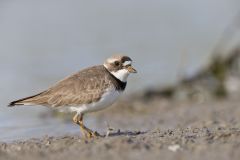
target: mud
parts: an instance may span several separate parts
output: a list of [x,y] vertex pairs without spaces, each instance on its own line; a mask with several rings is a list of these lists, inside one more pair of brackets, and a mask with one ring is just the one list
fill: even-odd
[[[181,102],[164,99],[152,99],[148,101],[134,99],[130,101],[122,101],[116,104],[110,109],[88,116],[90,117],[95,116],[98,120],[98,125],[103,128],[102,134],[105,135],[108,131],[109,135],[104,137],[90,140],[86,140],[76,133],[76,135],[69,135],[58,137],[50,137],[46,136],[39,139],[32,139],[7,143],[0,143],[0,159],[16,159],[20,160],[41,159],[82,159],[151,159],[194,159],[198,160],[203,159],[219,160],[224,159],[238,160],[240,156],[240,109],[239,104],[240,100],[236,99],[217,100],[213,100],[209,102],[202,103],[198,103],[190,101]],[[107,120],[113,131],[107,129],[105,122]]]

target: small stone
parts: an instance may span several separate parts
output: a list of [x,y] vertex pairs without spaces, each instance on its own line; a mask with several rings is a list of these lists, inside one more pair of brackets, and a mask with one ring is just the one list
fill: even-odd
[[180,149],[180,145],[176,144],[174,145],[172,145],[168,146],[168,149],[173,152],[175,152],[179,150]]

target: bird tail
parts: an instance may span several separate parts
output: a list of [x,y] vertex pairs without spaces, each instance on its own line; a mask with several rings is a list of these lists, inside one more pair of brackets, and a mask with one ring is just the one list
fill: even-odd
[[41,93],[31,96],[27,97],[14,101],[10,102],[8,105],[8,107],[13,107],[19,105],[35,105],[36,103],[35,104],[36,98],[37,97],[43,93],[42,91]]

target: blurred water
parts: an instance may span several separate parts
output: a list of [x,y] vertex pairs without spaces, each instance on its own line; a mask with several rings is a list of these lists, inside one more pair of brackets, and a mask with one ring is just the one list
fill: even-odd
[[[127,93],[146,88],[171,84],[177,81],[180,73],[192,74],[203,65],[207,63],[211,53],[226,26],[231,22],[233,18],[240,9],[240,2],[236,0],[203,0],[199,1],[185,0],[152,0],[148,1],[138,0],[128,0],[116,1],[106,0],[96,1],[56,0],[49,1],[45,0],[38,1],[26,0],[0,0],[0,71],[1,75],[0,82],[0,102],[1,106],[0,113],[0,140],[17,139],[21,137],[25,137],[48,134],[64,131],[70,132],[74,130],[68,124],[64,124],[58,120],[49,118],[45,121],[39,120],[39,114],[48,110],[41,107],[23,107],[11,109],[5,107],[9,101],[36,93],[46,88],[51,84],[72,73],[82,68],[96,64],[101,64],[106,58],[114,53],[124,53],[132,57],[135,66],[140,74],[130,77]],[[54,126],[62,126],[54,130]]]

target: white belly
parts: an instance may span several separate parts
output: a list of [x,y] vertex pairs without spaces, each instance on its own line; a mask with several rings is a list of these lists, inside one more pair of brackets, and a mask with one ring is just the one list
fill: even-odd
[[100,101],[89,104],[82,105],[80,106],[76,106],[70,107],[70,111],[80,113],[78,114],[83,113],[92,112],[101,110],[108,107],[114,103],[114,100],[115,102],[120,95],[122,93],[118,91],[113,88],[112,89],[108,89],[107,92],[106,92],[103,94],[101,99],[100,100]]

